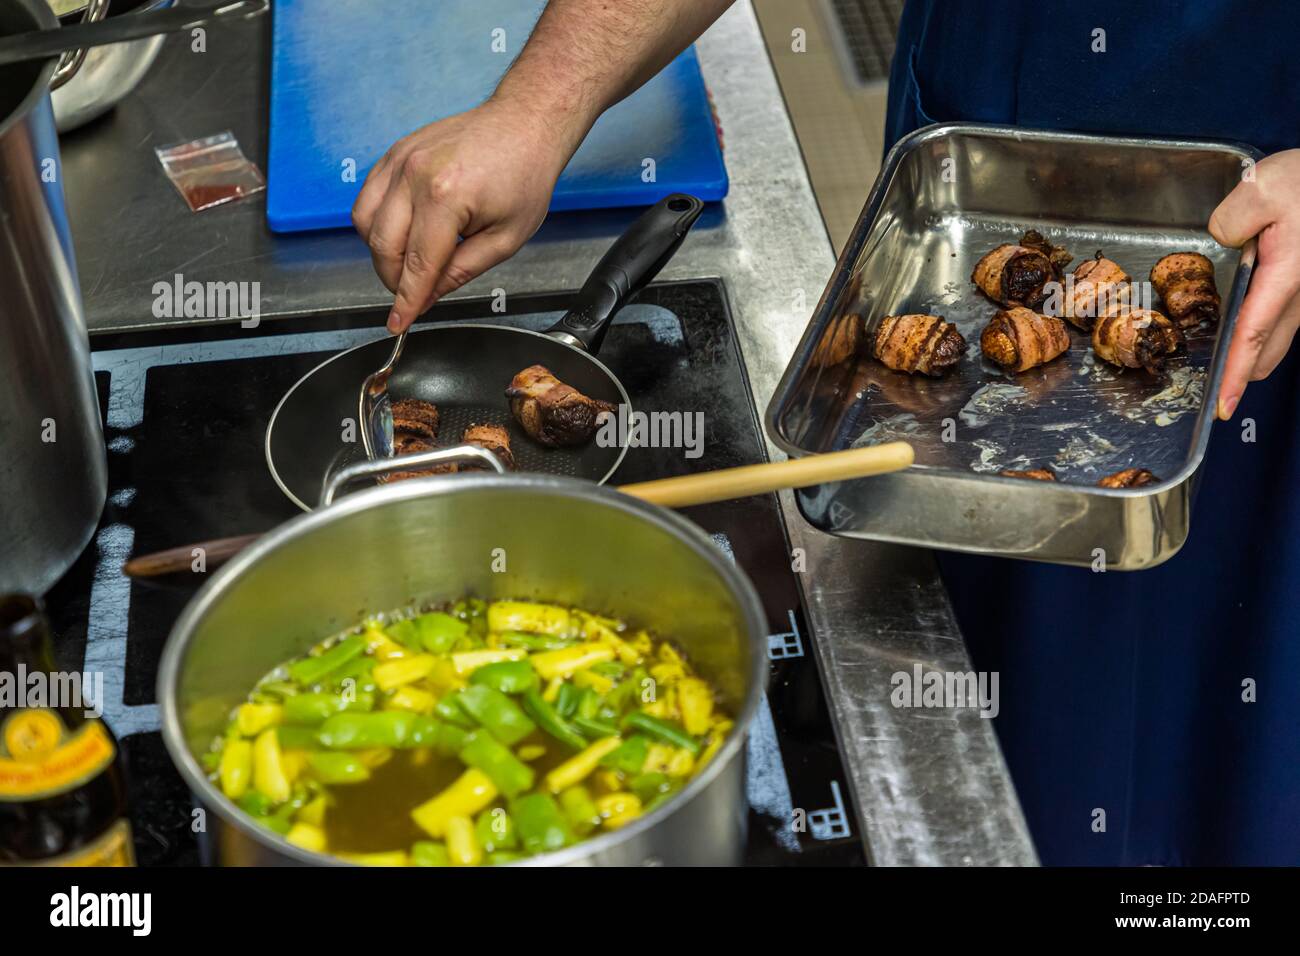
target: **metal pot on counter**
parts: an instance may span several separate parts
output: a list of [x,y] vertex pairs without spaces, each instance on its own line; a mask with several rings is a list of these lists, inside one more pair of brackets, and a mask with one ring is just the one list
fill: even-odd
[[[738,865],[745,838],[745,736],[766,680],[766,622],[757,596],[744,574],[694,525],[672,512],[589,482],[551,476],[463,474],[412,480],[362,491],[283,524],[238,555],[206,584],[176,622],[162,657],[157,695],[166,747],[196,799],[207,809],[208,859],[221,864],[339,864],[337,858],[302,850],[248,818],[209,781],[198,760],[252,685],[275,666],[370,613],[451,600],[469,594],[489,600],[511,598],[544,600],[607,611],[674,639],[736,717],[736,726],[718,754],[676,798],[618,830],[526,862],[545,865]],[[507,571],[493,572],[494,549],[502,549]]]
[[[160,52],[165,36],[157,35],[136,40],[76,51],[62,56],[50,84],[57,127],[61,133],[74,129],[105,113],[131,92],[145,76]],[[97,22],[109,16],[128,15],[138,11],[142,13],[171,8],[176,0],[46,0],[64,24],[79,22]]]
[[[0,66],[0,267],[3,319],[0,323],[0,540],[4,541],[0,570],[0,591],[42,593],[58,580],[84,548],[96,526],[106,496],[106,457],[72,242],[67,222],[57,136],[48,87],[57,64],[49,60]],[[0,0],[0,36],[56,26],[57,21],[45,0]]]
[[[226,3],[218,8],[169,11],[170,3],[148,2],[135,16],[62,28],[48,0],[0,0],[0,39],[9,38],[22,56],[0,66],[0,343],[0,537],[4,544],[0,566],[0,591],[43,593],[64,574],[87,544],[97,524],[106,496],[106,456],[73,247],[67,220],[51,87],[71,80],[88,60],[87,46],[108,56],[145,56],[138,43],[152,44],[159,32],[258,15],[266,8],[265,0]],[[70,56],[34,53],[31,41],[52,42],[57,53],[70,36],[77,41]],[[91,0],[102,17],[106,0]],[[110,42],[128,33],[131,42]],[[112,105],[96,101],[94,109]]]

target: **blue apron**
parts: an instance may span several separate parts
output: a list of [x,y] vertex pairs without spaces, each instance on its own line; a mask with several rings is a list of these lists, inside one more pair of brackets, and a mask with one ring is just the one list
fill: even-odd
[[[941,569],[977,669],[1000,672],[998,734],[1042,860],[1049,865],[1300,865],[1300,388],[1300,345],[1265,382],[1251,383],[1233,422],[1215,425],[1196,496],[1189,540],[1177,556],[1152,571],[1106,573],[993,558],[940,554]],[[929,123],[961,120],[1107,133],[1222,139],[1248,143],[1267,153],[1300,146],[1300,2],[1096,0],[1086,5],[1012,0],[909,0],[903,15],[890,83],[887,143]],[[1006,595],[1018,596],[1014,625],[1007,626]],[[1242,441],[1245,419],[1255,422],[1256,442]],[[1105,31],[1105,53],[1093,52],[1097,28]]]

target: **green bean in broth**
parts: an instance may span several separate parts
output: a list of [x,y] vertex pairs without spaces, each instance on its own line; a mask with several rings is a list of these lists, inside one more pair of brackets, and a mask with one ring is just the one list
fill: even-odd
[[369,619],[275,669],[254,687],[206,756],[213,781],[242,811],[299,847],[373,865],[496,865],[552,851],[621,827],[671,798],[714,756],[734,724],[708,685],[670,641],[581,609],[528,601],[486,602],[470,598],[431,610]]

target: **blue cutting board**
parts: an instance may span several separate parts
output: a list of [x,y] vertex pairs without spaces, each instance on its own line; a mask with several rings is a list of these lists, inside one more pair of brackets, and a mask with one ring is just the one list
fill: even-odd
[[[350,209],[370,167],[394,141],[418,127],[473,107],[485,100],[521,48],[545,4],[540,0],[277,0],[273,5],[273,45],[270,101],[267,218],[272,231],[283,232],[350,226]],[[560,210],[649,205],[671,192],[684,191],[709,201],[723,198],[729,186],[720,146],[694,48],[687,50],[644,87],[601,117],[558,181],[550,209]],[[643,181],[643,160],[654,159],[655,182]],[[496,29],[504,30],[505,53],[492,51]]]

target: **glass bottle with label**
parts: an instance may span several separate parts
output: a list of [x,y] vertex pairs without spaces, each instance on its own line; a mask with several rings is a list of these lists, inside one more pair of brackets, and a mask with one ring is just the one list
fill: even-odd
[[48,622],[37,599],[24,595],[0,595],[0,865],[132,866],[134,862],[123,760],[117,740],[98,715],[86,674],[56,671]]

